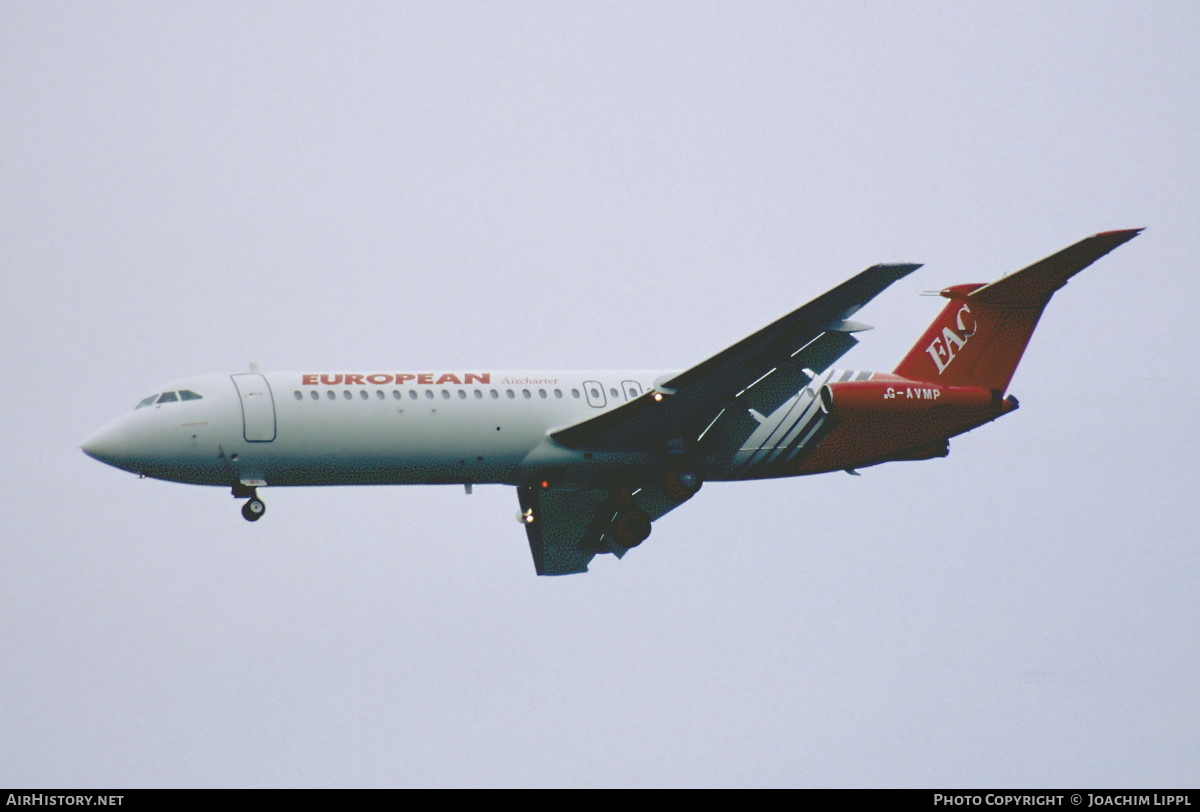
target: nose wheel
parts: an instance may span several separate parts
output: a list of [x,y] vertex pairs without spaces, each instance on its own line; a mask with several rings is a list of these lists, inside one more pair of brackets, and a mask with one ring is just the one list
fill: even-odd
[[260,519],[265,513],[265,504],[255,496],[249,499],[243,506],[241,511],[244,518],[248,521],[254,522]]
[[242,483],[236,483],[232,489],[232,495],[236,498],[247,498],[248,500],[243,506],[241,511],[244,519],[251,522],[257,521],[264,515],[266,508],[264,502],[258,497],[256,487]]

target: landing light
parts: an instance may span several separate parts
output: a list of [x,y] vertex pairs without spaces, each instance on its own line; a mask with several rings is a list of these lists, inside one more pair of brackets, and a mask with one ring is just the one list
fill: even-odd
[[663,398],[663,394],[660,392],[653,392],[652,399],[656,402],[662,402]]
[[534,517],[532,509],[526,509],[522,514],[522,521],[527,524],[532,524],[534,521]]

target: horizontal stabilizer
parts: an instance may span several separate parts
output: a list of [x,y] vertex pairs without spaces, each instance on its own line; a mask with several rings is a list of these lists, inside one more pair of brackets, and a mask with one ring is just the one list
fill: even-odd
[[992,304],[1008,306],[1040,307],[1072,277],[1099,259],[1135,237],[1144,229],[1139,228],[1101,233],[1085,239],[1021,270],[1006,276],[973,292],[970,296],[972,300]]

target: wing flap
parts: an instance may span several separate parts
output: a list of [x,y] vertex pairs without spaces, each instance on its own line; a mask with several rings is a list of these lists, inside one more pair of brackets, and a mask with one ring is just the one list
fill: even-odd
[[573,491],[543,490],[531,487],[518,487],[518,496],[523,515],[533,517],[525,526],[536,570],[539,575],[556,575],[584,573],[596,552],[584,550],[585,536],[600,507],[607,499],[607,492],[595,490]]
[[[563,575],[587,572],[588,565],[598,552],[610,552],[621,558],[630,549],[618,544],[611,529],[616,510],[607,491],[599,490],[561,490],[518,487],[518,495],[523,515],[533,518],[525,526],[537,575]],[[672,501],[660,486],[645,486],[632,495],[634,505],[647,513],[653,522],[677,507],[679,503]]]
[[763,414],[769,414],[793,396],[811,381],[813,376],[824,371],[859,342],[846,332],[824,332],[796,352],[788,362],[781,364],[736,397],[738,402]]

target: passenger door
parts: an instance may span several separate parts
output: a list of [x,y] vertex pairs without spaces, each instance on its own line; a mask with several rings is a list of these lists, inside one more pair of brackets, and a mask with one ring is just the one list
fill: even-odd
[[268,382],[262,374],[254,373],[244,373],[231,376],[239,395],[242,410],[245,440],[249,442],[270,442],[276,438],[276,416],[272,393]]

